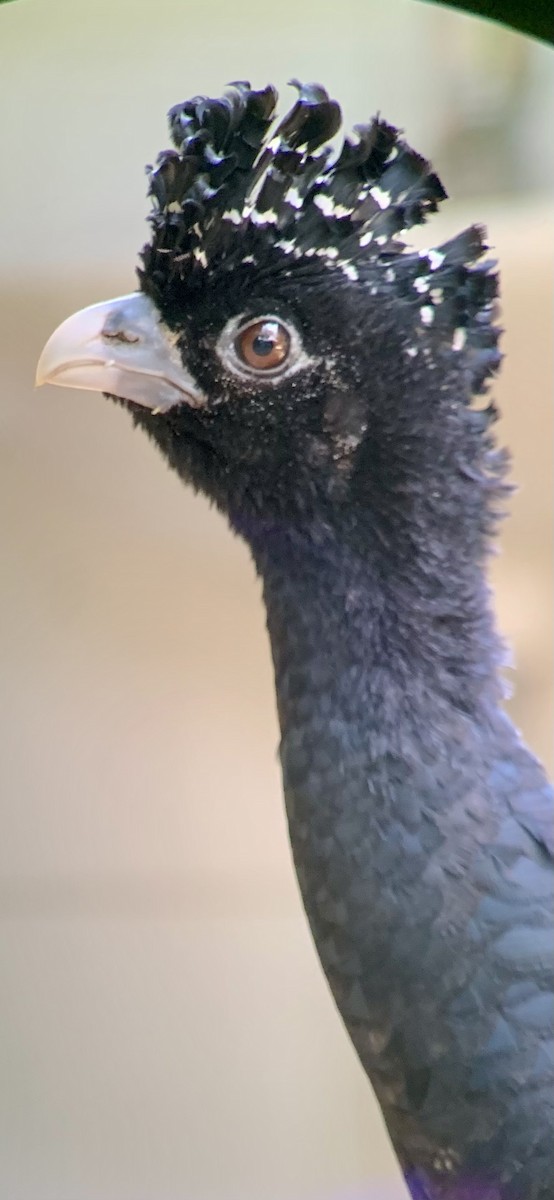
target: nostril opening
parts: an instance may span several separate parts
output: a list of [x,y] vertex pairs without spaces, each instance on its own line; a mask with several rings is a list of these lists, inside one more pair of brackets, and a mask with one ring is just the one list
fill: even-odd
[[138,335],[130,333],[124,330],[111,331],[104,329],[102,332],[103,339],[127,344],[132,344],[138,342],[140,339]]

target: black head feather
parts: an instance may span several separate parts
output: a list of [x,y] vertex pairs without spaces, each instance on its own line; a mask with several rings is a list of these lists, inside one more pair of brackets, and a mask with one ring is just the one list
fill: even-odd
[[372,293],[393,290],[419,312],[420,327],[413,346],[414,356],[425,348],[426,332],[432,324],[456,355],[463,351],[473,390],[478,392],[499,363],[498,332],[493,323],[496,280],[493,261],[478,262],[486,248],[483,232],[476,226],[435,249],[417,253],[407,251],[401,236],[435,210],[447,194],[428,162],[407,145],[397,130],[378,117],[355,128],[355,137],[346,137],[338,153],[328,144],[341,125],[341,109],[320,85],[293,82],[299,95],[290,112],[273,128],[278,95],[272,86],[255,92],[246,81],[232,84],[220,98],[196,97],[170,109],[169,122],[175,149],[163,151],[149,172],[153,237],[142,253],[141,285],[156,299],[164,298],[185,282],[189,289],[206,283],[206,275],[230,271],[245,262],[268,269],[271,250],[274,270],[287,266],[296,271],[314,260],[353,281],[370,279]]
[[[277,94],[271,86],[257,92],[239,81],[217,99],[198,97],[172,108],[169,117],[174,149],[162,152],[150,174],[152,240],[143,248],[140,287],[154,302],[207,401],[202,408],[179,405],[158,416],[131,404],[135,419],[155,439],[170,462],[187,481],[210,496],[249,540],[269,523],[322,521],[368,531],[400,559],[440,557],[442,546],[473,559],[488,540],[499,508],[505,457],[495,451],[490,426],[496,415],[493,403],[475,411],[471,397],[485,389],[500,360],[495,312],[497,281],[481,228],[474,226],[433,249],[415,251],[404,244],[404,232],[425,221],[447,194],[427,161],[409,147],[396,129],[377,117],[338,146],[328,144],[340,128],[341,110],[320,85],[296,86],[299,97],[280,123],[275,118]],[[306,356],[301,369],[269,384],[262,378],[236,378],[220,352],[225,331],[269,312],[296,330]]]

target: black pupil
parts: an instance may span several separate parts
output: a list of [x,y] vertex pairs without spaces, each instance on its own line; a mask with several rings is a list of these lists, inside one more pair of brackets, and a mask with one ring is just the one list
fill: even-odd
[[276,339],[276,333],[271,334],[268,332],[261,332],[253,338],[252,348],[255,354],[261,357],[269,355],[274,350]]

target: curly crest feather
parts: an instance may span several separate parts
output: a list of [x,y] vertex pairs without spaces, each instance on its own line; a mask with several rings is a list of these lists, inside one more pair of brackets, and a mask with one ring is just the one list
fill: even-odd
[[418,310],[422,337],[433,325],[435,337],[442,335],[454,354],[464,353],[474,391],[481,392],[488,377],[499,365],[498,330],[493,323],[497,283],[492,260],[480,261],[486,248],[483,231],[475,226],[435,249],[413,253],[402,243],[403,232],[425,221],[447,194],[428,162],[408,146],[397,129],[376,116],[369,124],[355,126],[355,137],[345,137],[337,154],[329,142],[341,126],[341,109],[320,85],[294,82],[299,97],[280,123],[274,124],[278,92],[270,85],[257,92],[246,82],[232,83],[220,98],[195,97],[170,109],[169,120],[174,149],[163,151],[149,172],[149,189],[153,202],[151,242],[143,248],[141,280],[153,295],[179,280],[194,288],[209,273],[235,269],[237,263],[272,263],[273,269],[296,269],[314,259],[350,280],[369,283],[374,293],[392,288]]

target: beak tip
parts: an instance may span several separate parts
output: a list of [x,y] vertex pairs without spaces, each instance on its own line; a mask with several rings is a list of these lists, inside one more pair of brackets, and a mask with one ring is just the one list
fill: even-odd
[[37,389],[47,383],[51,382],[51,371],[52,363],[48,361],[47,351],[49,350],[52,339],[51,337],[42,350],[35,368],[35,376],[34,385]]

